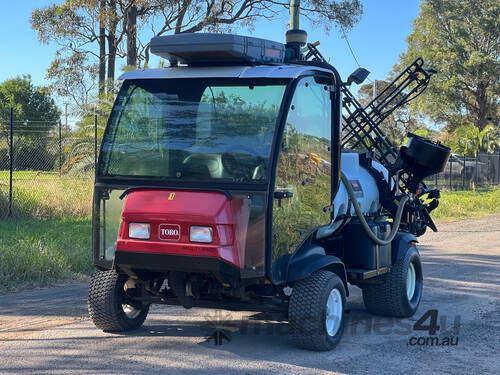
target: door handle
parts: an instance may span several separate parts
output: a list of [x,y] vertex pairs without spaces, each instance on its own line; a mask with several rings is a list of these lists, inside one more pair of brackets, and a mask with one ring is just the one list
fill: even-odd
[[293,192],[289,191],[275,191],[274,194],[274,198],[277,199],[284,199],[293,197]]
[[274,197],[274,199],[278,199],[278,207],[281,207],[281,200],[293,197],[293,192],[289,191],[275,191],[273,195]]

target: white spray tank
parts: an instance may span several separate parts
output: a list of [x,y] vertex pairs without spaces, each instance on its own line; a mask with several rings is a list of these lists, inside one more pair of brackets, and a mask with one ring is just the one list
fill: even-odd
[[[343,152],[341,155],[341,168],[342,172],[348,179],[356,195],[356,199],[359,204],[363,214],[375,214],[379,209],[379,192],[375,178],[370,173],[366,168],[360,165],[359,159],[360,153],[353,151],[351,152]],[[337,217],[347,214],[350,205],[350,216],[356,216],[354,206],[349,204],[348,192],[343,182],[341,182],[337,193],[333,201],[332,225],[319,229],[317,236],[319,238],[325,237],[331,234],[340,227],[342,220],[334,221]],[[372,159],[372,167],[382,173],[387,182],[389,174],[386,168],[376,161]]]
[[[359,160],[359,153],[355,152],[348,152],[341,155],[341,167],[342,171],[346,176],[350,182],[362,211],[365,214],[372,214],[378,211],[379,207],[379,193],[376,182],[373,176],[369,173],[367,169],[360,165]],[[348,208],[348,194],[343,182],[341,183],[336,196],[333,202],[334,208],[334,219],[340,215],[346,215]],[[388,178],[388,170],[376,161],[372,161],[372,167],[383,173],[386,182]],[[355,215],[354,208],[351,207],[350,215]]]

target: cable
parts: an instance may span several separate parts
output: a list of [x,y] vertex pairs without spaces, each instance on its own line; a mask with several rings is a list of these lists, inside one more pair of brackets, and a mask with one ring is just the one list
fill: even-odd
[[[361,67],[361,66],[351,46],[344,29],[342,26],[341,29],[343,35],[343,39],[345,40],[349,50],[356,63],[359,66],[357,67]],[[367,76],[367,80],[372,83],[374,82],[369,78]]]

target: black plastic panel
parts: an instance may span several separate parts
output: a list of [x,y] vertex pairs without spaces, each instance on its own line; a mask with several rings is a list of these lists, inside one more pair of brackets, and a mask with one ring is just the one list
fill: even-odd
[[[359,222],[347,224],[344,230],[344,247],[345,255],[344,262],[347,268],[353,268],[369,270],[377,269],[376,256],[377,247],[379,252],[379,267],[385,267],[389,265],[389,247],[392,245],[382,246],[376,245],[368,236]],[[372,222],[368,222],[371,230],[378,234],[378,237],[382,239],[386,237],[386,223],[381,224]]]

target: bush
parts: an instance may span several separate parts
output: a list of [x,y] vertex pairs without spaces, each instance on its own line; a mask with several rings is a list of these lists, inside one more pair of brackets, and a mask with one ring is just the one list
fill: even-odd
[[46,139],[42,139],[38,138],[34,139],[26,137],[21,137],[15,141],[14,148],[14,170],[24,170],[47,171],[51,171],[55,169],[56,160],[58,159],[58,145]]

